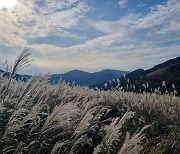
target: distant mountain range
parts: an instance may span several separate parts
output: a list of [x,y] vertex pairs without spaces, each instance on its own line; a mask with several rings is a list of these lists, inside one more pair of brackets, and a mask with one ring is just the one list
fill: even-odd
[[[172,85],[173,83],[175,86],[175,88],[178,93],[179,97],[180,95],[180,57],[176,58],[172,59],[165,62],[157,65],[152,68],[148,69],[149,70],[138,69],[132,72],[117,70],[112,70],[108,69],[97,72],[91,73],[79,70],[73,70],[63,74],[54,74],[50,75],[50,79],[49,80],[51,84],[57,84],[60,79],[65,80],[67,84],[68,83],[72,84],[74,81],[75,85],[85,86],[89,86],[90,88],[94,88],[96,87],[100,89],[105,90],[111,89],[117,87],[118,84],[115,79],[119,78],[120,82],[120,85],[124,90],[129,91],[134,91],[139,92],[140,90],[153,91],[159,87],[159,90],[164,93],[167,89],[169,92],[173,90]],[[28,75],[22,75],[16,74],[15,78],[18,79],[22,79],[26,81],[32,77]],[[1,70],[0,71],[3,75],[3,76],[7,76],[10,74],[7,72],[5,72]],[[163,82],[163,85],[165,80],[165,84],[163,87],[162,84]],[[127,76],[123,77],[124,73]],[[106,86],[104,86],[105,84],[106,82]]]
[[[175,88],[178,93],[179,96],[180,94],[180,57],[178,57],[173,59],[172,59],[165,62],[161,64],[159,64],[148,70],[138,69],[126,75],[126,78],[122,77],[118,80],[120,80],[121,87],[125,90],[130,91],[139,91],[140,89],[143,90],[150,91],[158,88],[159,86],[159,90],[164,93],[166,90],[170,92],[171,91],[173,90],[172,85],[173,83],[175,86]],[[118,84],[117,82],[113,82],[113,80],[110,84],[109,81],[105,87],[104,84],[105,83],[98,84],[91,87],[96,87],[101,89],[106,90],[113,88],[115,88]],[[162,85],[163,82],[163,87]],[[133,86],[134,84],[134,88]]]
[[[75,85],[86,86],[90,86],[104,82],[110,81],[110,80],[122,77],[122,76],[127,74],[130,72],[126,71],[116,70],[107,69],[97,72],[91,73],[79,70],[73,70],[63,74],[54,74],[50,75],[50,79],[49,79],[51,84],[57,84],[59,80],[65,80],[67,84],[68,83],[72,84],[73,82]],[[22,75],[16,74],[15,77],[17,79],[21,79],[24,81],[26,81],[32,77],[28,75]],[[9,76],[9,72],[5,72],[1,70],[0,69],[0,73],[4,74],[2,75],[7,77]]]
[[53,85],[54,83],[56,84],[60,79],[64,80],[69,83],[72,84],[74,81],[76,85],[85,86],[90,86],[104,82],[106,82],[113,79],[119,78],[123,76],[123,74],[127,74],[129,73],[128,71],[114,70],[107,69],[99,72],[89,73],[90,72],[85,72],[80,70],[76,70],[70,71],[64,74],[52,74],[50,77],[50,81]]
[[[27,81],[33,76],[28,75],[24,75],[16,74],[14,78],[17,80],[21,80],[20,79],[23,81]],[[9,77],[10,73],[2,70],[0,68],[0,74],[3,74],[3,77]]]

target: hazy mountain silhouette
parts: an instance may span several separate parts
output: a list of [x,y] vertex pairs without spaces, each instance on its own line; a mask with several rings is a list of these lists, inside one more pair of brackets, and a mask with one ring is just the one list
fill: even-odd
[[104,82],[106,82],[113,79],[119,78],[123,76],[123,74],[126,74],[130,72],[118,70],[113,70],[107,69],[105,70],[101,70],[103,71],[91,73],[79,70],[76,70],[70,71],[64,74],[52,74],[50,78],[50,82],[53,83],[57,83],[60,79],[64,80],[69,83],[72,84],[74,81],[76,85],[86,86],[84,85],[88,86]]
[[[63,74],[52,74],[49,79],[51,84],[57,84],[59,80],[65,80],[66,82],[71,84],[74,83],[77,85],[84,86],[88,86],[101,83],[104,82],[106,82],[113,79],[121,77],[125,74],[129,73],[128,71],[114,70],[113,70],[108,69],[97,72],[91,73],[79,70],[73,70]],[[30,80],[29,79],[33,76],[28,75],[24,75],[16,74],[14,78],[18,80],[20,79],[24,81]],[[0,73],[4,76],[8,77],[10,73],[2,70],[0,70]]]
[[[23,75],[17,74],[13,77],[17,80],[27,81],[33,76],[27,75]],[[0,75],[1,73],[3,77],[9,77],[10,73],[11,72],[4,71],[0,69]]]

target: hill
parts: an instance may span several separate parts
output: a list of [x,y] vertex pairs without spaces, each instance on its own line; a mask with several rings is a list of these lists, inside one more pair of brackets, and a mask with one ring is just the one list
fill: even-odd
[[150,154],[159,153],[169,153],[170,150],[173,153],[179,153],[180,147],[179,142],[179,127],[180,109],[179,98],[167,95],[149,94],[148,93],[140,94],[118,91],[106,91],[92,90],[86,87],[69,86],[64,83],[53,85],[49,84],[47,77],[37,76],[25,82],[21,83],[15,80],[11,82],[8,91],[2,89],[9,83],[6,79],[1,78],[0,83],[0,153],[12,153],[63,154],[71,153],[82,154],[97,154],[112,153],[116,154],[141,153],[146,153]]
[[[174,83],[176,91],[180,94],[180,57],[176,57],[178,58],[171,59],[161,64],[159,64],[147,70],[139,69],[127,74],[125,78],[123,77],[119,79],[120,81],[120,85],[124,90],[129,91],[137,91],[137,92],[142,90],[143,91],[155,91],[153,90],[158,89],[163,93],[168,92],[166,91],[170,92],[174,90],[172,86]],[[104,83],[92,86],[95,87],[95,86],[101,89],[106,90],[114,88],[118,85],[118,82],[110,82],[112,83],[107,83],[107,87],[104,87]],[[163,82],[163,86],[162,84]]]
[[[170,154],[180,154],[180,146],[180,98],[172,95],[160,95],[157,93],[148,93],[138,94],[133,92],[92,90],[87,87],[74,86],[70,86],[63,82],[53,85],[48,82],[48,76],[35,76],[31,78],[26,82],[18,81],[12,78],[5,78],[0,75],[0,153],[5,154],[17,153],[28,154],[90,154],[137,154],[142,153],[153,154],[157,153]],[[144,70],[135,71],[133,76],[138,76]],[[20,58],[28,62],[28,57],[22,58],[26,52],[24,52]],[[18,67],[22,63],[18,63],[14,68]]]
[[52,74],[50,77],[50,82],[53,83],[57,83],[61,78],[67,82],[71,84],[72,84],[74,81],[76,85],[84,86],[88,86],[104,82],[106,82],[113,79],[121,77],[125,74],[130,73],[126,71],[117,70],[113,70],[107,69],[99,72],[89,73],[90,72],[85,72],[80,70],[76,70],[70,71],[64,74]]

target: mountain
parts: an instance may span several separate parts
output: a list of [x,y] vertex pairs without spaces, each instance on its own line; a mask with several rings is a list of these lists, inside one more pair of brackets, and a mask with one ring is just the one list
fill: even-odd
[[[148,69],[149,70],[138,69],[126,75],[126,78],[122,77],[119,79],[121,84],[121,87],[125,90],[129,91],[133,91],[134,89],[135,88],[136,91],[144,90],[149,91],[153,90],[153,91],[159,87],[159,90],[164,93],[167,90],[169,92],[173,91],[172,84],[176,85],[175,86],[175,88],[178,93],[179,96],[180,94],[180,57],[176,57],[178,58],[171,59],[163,63],[157,65],[152,68]],[[111,82],[111,84],[109,83],[108,82],[106,87],[104,87],[104,83],[92,86],[95,87],[97,87],[101,89],[106,90],[116,87],[118,83],[116,82]],[[163,85],[165,80],[165,84],[163,87],[162,84],[163,82]],[[132,84],[133,85],[136,87],[133,88]],[[128,88],[127,86],[128,84]],[[146,89],[145,87],[146,85]]]
[[114,70],[107,69],[105,70],[101,70],[103,71],[91,73],[79,70],[76,70],[70,71],[64,74],[52,74],[50,77],[50,82],[54,84],[55,83],[57,83],[60,79],[64,80],[69,83],[72,84],[74,81],[76,85],[85,86],[89,86],[104,82],[106,82],[113,79],[119,78],[123,76],[123,74],[127,74],[129,73],[128,71]]
[[[13,77],[17,80],[21,80],[25,81],[29,80],[32,76],[28,75],[21,75],[17,74]],[[9,77],[10,73],[8,72],[6,72],[0,69],[0,74],[3,74],[3,77]]]
[[[74,83],[77,85],[84,86],[88,86],[101,83],[104,82],[106,82],[110,80],[118,78],[123,76],[123,74],[127,74],[129,73],[128,71],[114,70],[107,69],[105,70],[101,70],[103,71],[91,73],[79,70],[73,70],[63,74],[54,74],[50,75],[50,79],[49,79],[51,84],[57,84],[60,79],[64,80],[68,83],[72,84]],[[22,75],[16,74],[14,78],[18,80],[21,79],[24,81],[25,81],[29,80],[32,76],[26,75]],[[0,70],[0,73],[4,75],[3,76],[7,77],[9,76],[9,72],[6,72],[2,70]]]
[[[127,75],[120,78],[119,79],[121,83],[121,86],[128,81],[125,79],[130,79],[132,80],[142,76],[146,74],[145,73],[146,71],[142,69],[138,69],[128,74],[125,74]],[[111,81],[111,83],[107,82],[109,83],[106,82],[104,82],[102,83],[90,86],[91,88],[95,88],[96,87],[103,90],[108,90],[112,88],[112,87],[116,87],[117,86],[117,82],[115,81]],[[104,87],[104,84],[106,83],[107,85],[107,87]]]

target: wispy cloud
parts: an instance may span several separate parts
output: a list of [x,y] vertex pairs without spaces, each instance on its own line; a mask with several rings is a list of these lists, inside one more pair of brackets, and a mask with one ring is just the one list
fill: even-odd
[[126,7],[126,2],[127,4],[128,0],[119,0],[119,4],[121,8],[122,8]]
[[[106,35],[100,38],[102,39],[106,39],[114,43],[111,43],[111,47],[110,51],[116,51],[120,55],[119,58],[120,60],[123,55],[123,58],[129,59],[129,56],[133,56],[134,60],[136,56],[137,59],[148,57],[153,57],[152,61],[156,58],[162,59],[164,57],[168,57],[171,55],[178,55],[180,45],[180,16],[177,14],[180,14],[180,1],[176,0],[171,0],[164,4],[158,5],[154,7],[151,7],[151,11],[146,15],[138,14],[130,14],[115,21],[91,21],[90,24],[96,29],[104,33]],[[175,46],[172,42],[177,40],[179,43]],[[164,43],[163,47],[159,45]]]
[[[45,50],[48,51],[47,55],[56,52],[54,55],[59,57],[56,59],[61,59],[61,60],[57,60],[58,66],[75,66],[80,69],[87,69],[92,70],[95,64],[99,69],[103,69],[103,67],[110,68],[117,68],[128,69],[132,70],[138,67],[141,67],[146,59],[151,59],[149,63],[146,62],[145,68],[151,67],[153,65],[163,61],[174,55],[178,55],[180,46],[180,44],[176,45],[172,44],[160,46],[161,43],[166,42],[170,42],[176,40],[180,40],[180,32],[176,30],[179,23],[179,16],[176,15],[179,13],[180,8],[179,4],[180,2],[177,0],[175,1],[170,1],[166,4],[156,6],[151,8],[151,10],[148,14],[144,15],[138,14],[129,14],[115,21],[87,21],[95,29],[104,33],[102,36],[86,41],[86,44],[78,45],[62,48],[56,46],[42,45],[35,45],[33,46],[36,50],[44,52]],[[53,67],[56,67],[55,64],[51,63]],[[169,31],[165,30],[168,26]],[[172,9],[175,5],[176,9]],[[66,59],[66,61],[62,60]]]
[[169,28],[169,30],[178,30],[179,28],[180,18],[179,13],[180,15],[180,1],[178,0],[169,0],[166,4],[162,5],[158,5],[154,7],[151,7],[151,11],[147,15],[142,17],[143,18],[139,18],[137,22],[137,26],[140,28],[155,28],[159,31],[164,31],[164,28]]
[[75,0],[59,1],[58,0],[52,1],[48,0],[44,1],[40,0],[30,1],[19,0],[15,8],[11,10],[0,9],[0,26],[1,24],[0,34],[1,44],[10,46],[12,45],[19,46],[23,46],[28,45],[28,40],[31,39],[41,37],[45,37],[49,35],[57,34],[62,35],[66,33],[66,30],[71,28],[77,24],[79,20],[83,17],[83,13],[88,11],[88,7],[85,2],[79,0]]
[[[81,69],[89,71],[98,70],[108,68],[131,70],[141,67],[146,68],[150,67],[158,63],[179,55],[180,43],[180,0],[170,0],[165,3],[150,7],[148,13],[129,13],[114,20],[86,19],[87,15],[92,8],[83,0],[69,0],[63,1],[41,0],[29,1],[19,0],[17,6],[12,10],[0,10],[0,23],[2,28],[0,30],[0,45],[11,46],[18,46],[22,47],[26,46],[30,47],[33,52],[34,60],[32,68],[38,68],[54,71],[63,70]],[[81,37],[78,33],[74,34],[71,30],[75,27],[79,30],[85,30],[84,37],[90,31],[100,34],[98,36],[92,35],[91,39],[84,39],[84,41],[75,45],[67,46],[63,47],[58,44],[42,43],[35,42],[31,43],[29,40],[44,38],[48,36],[61,36],[72,37],[76,39]],[[125,6],[127,1],[120,1],[120,5]]]

